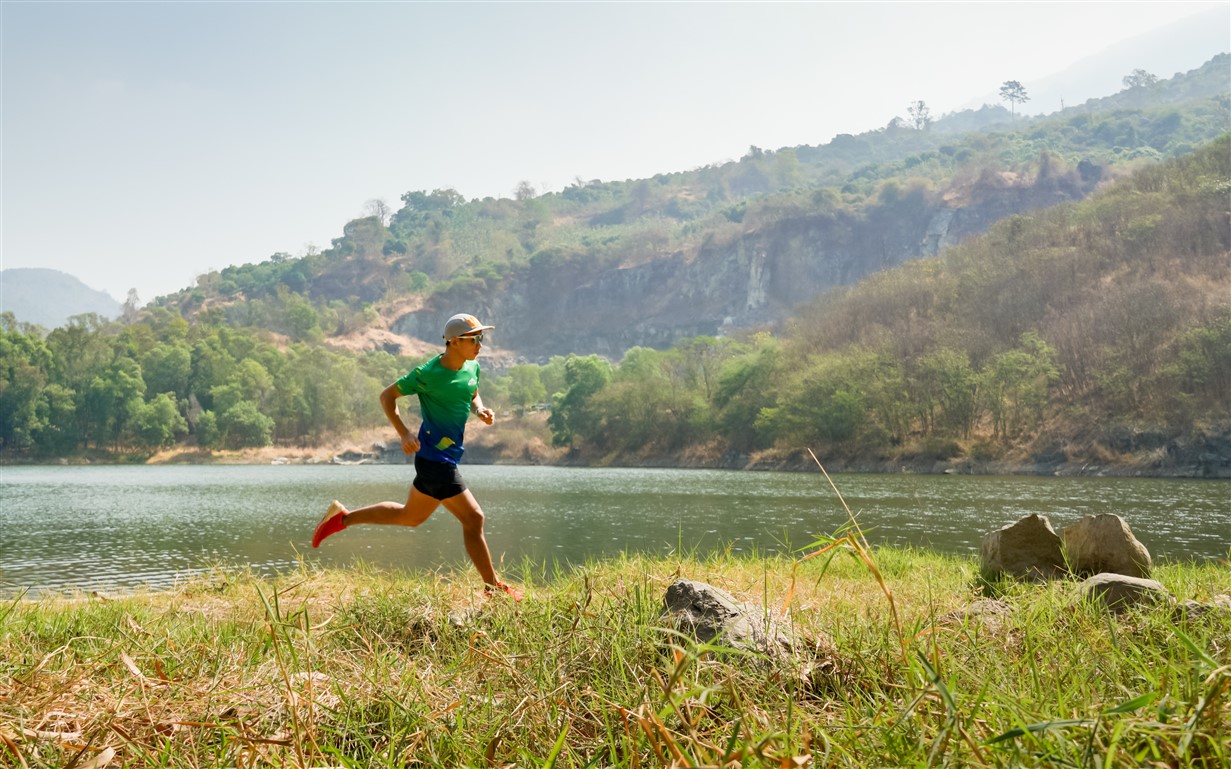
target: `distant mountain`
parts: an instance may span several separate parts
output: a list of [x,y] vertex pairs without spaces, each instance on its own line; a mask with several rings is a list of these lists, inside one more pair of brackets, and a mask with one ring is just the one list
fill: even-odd
[[[1123,89],[1123,77],[1140,68],[1163,80],[1199,67],[1215,55],[1231,51],[1231,5],[1222,4],[1147,33],[1120,42],[1082,59],[1060,72],[1033,80],[1020,79],[1030,100],[1018,108],[1018,114],[1031,115],[1047,114],[1083,103],[1088,99],[1107,96]],[[1003,105],[997,93],[990,93],[966,105],[974,109],[984,104]],[[1005,80],[1014,79],[1012,73],[1004,73]]]
[[73,276],[53,269],[35,268],[13,268],[0,271],[0,311],[13,313],[17,320],[51,329],[65,325],[70,317],[86,313],[95,313],[108,319],[114,319],[120,315],[123,305],[105,292],[91,288]]

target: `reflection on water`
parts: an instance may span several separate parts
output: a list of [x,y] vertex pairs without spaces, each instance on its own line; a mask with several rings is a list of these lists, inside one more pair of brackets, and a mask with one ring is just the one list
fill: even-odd
[[[340,533],[314,552],[308,542],[313,525],[333,497],[353,507],[387,499],[404,500],[413,471],[409,466],[259,466],[21,467],[0,469],[0,592],[71,587],[108,590],[146,586],[157,588],[218,565],[242,565],[267,574],[304,562],[337,565],[358,563],[416,569],[468,568],[457,524],[443,508],[420,528],[358,527]],[[487,536],[495,557],[514,572],[525,563],[567,566],[621,552],[781,552],[806,546],[818,536],[836,533],[847,521],[843,507],[821,474],[657,469],[584,469],[471,465],[462,470],[488,516]],[[878,475],[839,475],[833,479],[873,543],[921,546],[953,553],[975,553],[982,534],[1032,512],[1048,516],[1057,529],[1090,514],[1115,513],[1123,516],[1156,559],[1226,558],[1231,544],[1231,482],[1141,479]]]

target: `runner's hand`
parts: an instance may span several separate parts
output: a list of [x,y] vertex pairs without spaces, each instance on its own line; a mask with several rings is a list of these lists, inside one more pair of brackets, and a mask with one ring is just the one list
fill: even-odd
[[478,418],[482,420],[485,424],[490,425],[494,423],[494,413],[490,408],[484,407],[477,410],[475,414]]
[[401,443],[403,452],[408,455],[413,455],[420,449],[420,443],[416,436],[408,432],[406,435],[401,436]]

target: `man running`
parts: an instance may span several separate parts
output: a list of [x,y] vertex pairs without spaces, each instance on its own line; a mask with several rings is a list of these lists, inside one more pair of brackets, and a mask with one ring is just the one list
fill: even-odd
[[[416,368],[386,388],[379,397],[382,408],[401,441],[403,452],[414,455],[416,475],[406,503],[387,501],[348,511],[338,500],[333,502],[315,529],[312,539],[312,548],[318,548],[323,540],[343,529],[358,524],[397,525],[415,527],[423,523],[441,504],[461,522],[466,551],[482,578],[487,594],[502,592],[519,601],[522,593],[498,580],[483,530],[484,513],[464,482],[457,465],[463,453],[464,427],[471,413],[490,426],[495,413],[484,405],[477,391],[481,370],[476,360],[485,331],[496,327],[482,324],[474,315],[458,314],[448,319],[444,329],[445,351]],[[417,436],[410,432],[397,411],[397,398],[416,394],[419,400],[422,420]]]

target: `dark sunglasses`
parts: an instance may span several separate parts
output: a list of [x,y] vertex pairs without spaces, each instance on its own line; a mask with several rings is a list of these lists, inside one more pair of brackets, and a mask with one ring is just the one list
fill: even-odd
[[459,336],[458,339],[469,339],[474,341],[477,343],[482,343],[484,334],[481,332],[475,334]]

